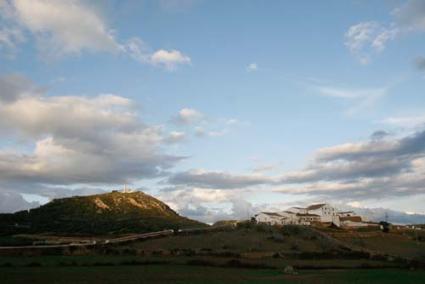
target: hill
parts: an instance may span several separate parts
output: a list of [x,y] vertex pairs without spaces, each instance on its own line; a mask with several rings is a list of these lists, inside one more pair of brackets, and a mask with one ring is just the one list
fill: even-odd
[[87,196],[80,196],[60,199],[56,199],[40,207],[26,211],[22,211],[11,214],[0,214],[0,231],[12,233],[22,232],[35,233],[45,233],[43,232],[74,234],[115,234],[148,232],[169,229],[189,228],[206,226],[205,224],[180,216],[168,206],[159,200],[140,191],[128,193],[114,191],[110,193]]

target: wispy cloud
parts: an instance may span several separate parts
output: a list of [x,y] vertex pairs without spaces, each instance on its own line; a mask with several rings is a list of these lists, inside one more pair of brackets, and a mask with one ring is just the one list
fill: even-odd
[[399,31],[397,28],[391,27],[386,27],[376,22],[364,22],[351,26],[348,30],[345,35],[345,45],[349,48],[350,52],[356,56],[362,64],[367,64],[370,60],[371,54],[384,50],[386,45],[388,41],[393,40],[397,35]]
[[415,116],[399,116],[389,117],[382,120],[378,121],[379,123],[394,126],[406,128],[414,128],[423,127],[425,124],[425,115],[419,115]]
[[346,112],[347,114],[352,115],[369,108],[373,107],[377,101],[388,94],[388,87],[374,88],[357,89],[351,88],[345,88],[330,86],[319,85],[314,88],[322,96],[334,98],[349,101],[351,102]]
[[250,72],[254,72],[258,70],[258,65],[255,63],[250,63],[246,68],[247,71]]
[[362,64],[366,64],[370,62],[372,56],[384,50],[388,43],[398,38],[402,35],[406,35],[415,32],[425,32],[425,5],[424,1],[418,0],[410,0],[405,2],[399,7],[393,10],[391,14],[392,20],[390,23],[382,23],[374,21],[366,21],[350,26],[344,36],[345,38],[345,44],[352,54],[356,56]]

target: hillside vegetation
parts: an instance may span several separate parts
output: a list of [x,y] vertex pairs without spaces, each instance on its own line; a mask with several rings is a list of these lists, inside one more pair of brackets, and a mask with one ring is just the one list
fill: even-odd
[[38,208],[27,211],[23,211],[12,214],[0,214],[0,228],[3,233],[39,233],[43,232],[73,234],[108,234],[137,233],[156,231],[167,229],[174,229],[200,227],[206,226],[205,224],[180,216],[168,206],[159,200],[142,192],[121,193],[120,191],[97,195],[56,199]]

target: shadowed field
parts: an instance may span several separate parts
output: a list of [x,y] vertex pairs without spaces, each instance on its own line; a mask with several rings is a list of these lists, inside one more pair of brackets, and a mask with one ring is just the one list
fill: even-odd
[[0,273],[2,277],[2,283],[77,283],[177,283],[300,283],[425,283],[425,271],[391,270],[334,270],[312,271],[302,271],[297,275],[285,275],[281,270],[261,269],[227,268],[177,265],[144,265],[140,266],[110,266],[88,267],[48,267],[0,268]]
[[[14,254],[0,256],[0,267],[1,283],[287,283],[425,283],[425,270],[423,270],[423,242],[405,232],[384,233],[378,232],[346,231],[334,229],[320,229],[298,226],[273,227],[246,224],[235,228],[217,228],[213,230],[198,230],[153,238],[120,243],[102,244],[98,246],[66,248],[54,251],[40,249],[18,251]],[[295,271],[283,272],[289,267]]]

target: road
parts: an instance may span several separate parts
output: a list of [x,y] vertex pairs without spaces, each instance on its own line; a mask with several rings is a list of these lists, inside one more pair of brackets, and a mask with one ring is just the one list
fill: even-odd
[[156,237],[172,235],[174,234],[174,230],[164,230],[162,231],[152,232],[121,237],[106,240],[98,241],[84,241],[80,243],[61,244],[53,245],[41,245],[19,246],[0,246],[0,250],[26,249],[51,248],[55,248],[78,247],[84,247],[100,245],[109,244],[113,244],[126,242],[144,239],[154,238]]

